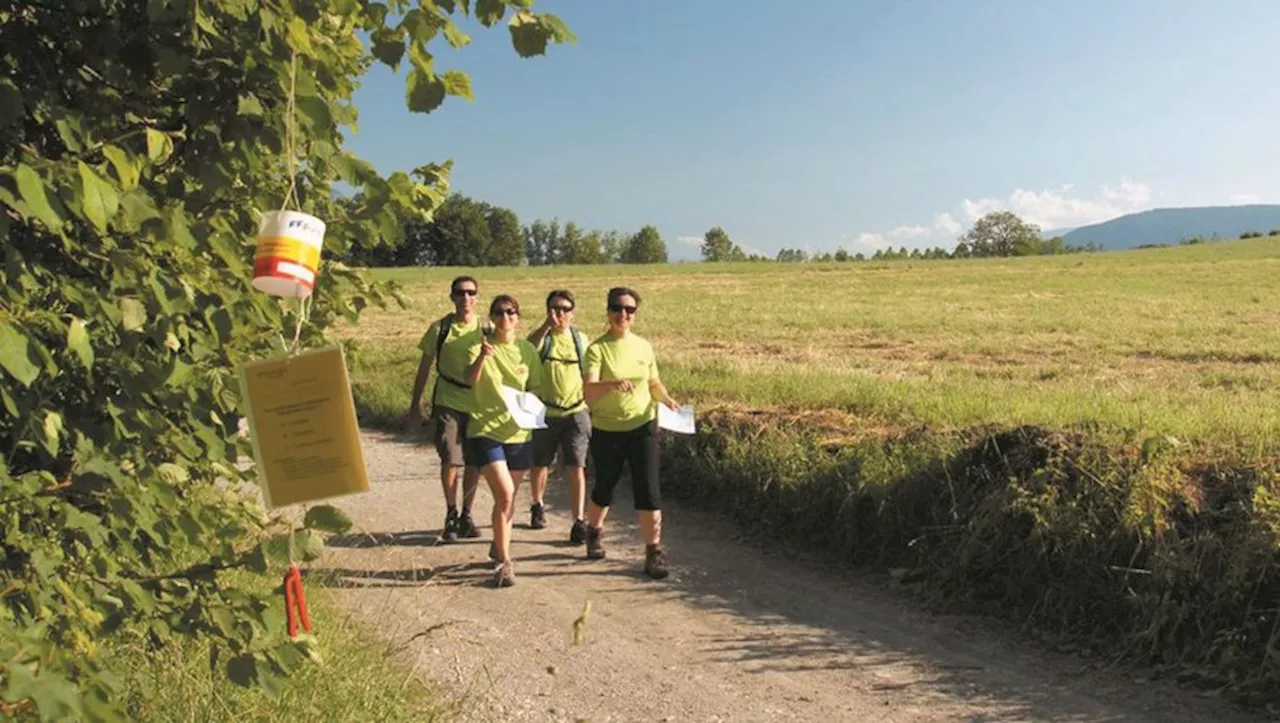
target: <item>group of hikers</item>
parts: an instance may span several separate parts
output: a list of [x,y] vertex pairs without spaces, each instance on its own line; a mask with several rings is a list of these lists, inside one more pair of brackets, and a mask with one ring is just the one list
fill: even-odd
[[[661,526],[657,403],[679,408],[661,380],[652,345],[631,330],[641,302],[636,290],[618,286],[607,291],[608,330],[591,342],[573,326],[576,296],[567,289],[552,290],[546,298],[546,319],[525,337],[518,336],[521,306],[510,294],[497,295],[489,304],[488,323],[482,323],[477,312],[479,288],[473,276],[459,276],[452,281],[449,294],[455,309],[430,325],[419,343],[422,353],[406,421],[414,428],[424,423],[421,408],[427,380],[434,367],[437,377],[431,395],[433,440],[441,461],[440,474],[447,510],[441,537],[446,542],[481,536],[471,514],[480,476],[485,478],[493,497],[491,558],[496,564],[494,584],[502,588],[516,582],[510,553],[515,495],[519,482],[530,469],[530,528],[546,527],[544,500],[550,469],[559,453],[567,478],[574,518],[568,537],[573,544],[585,544],[587,559],[605,558],[603,526],[625,466],[631,473],[636,511],[646,547],[644,570],[652,579],[663,579],[668,575],[666,553],[661,543]],[[535,394],[545,406],[545,428],[521,428],[504,400],[502,386]],[[588,457],[595,467],[590,499],[585,500]],[[461,512],[458,503],[459,472],[462,478]]]

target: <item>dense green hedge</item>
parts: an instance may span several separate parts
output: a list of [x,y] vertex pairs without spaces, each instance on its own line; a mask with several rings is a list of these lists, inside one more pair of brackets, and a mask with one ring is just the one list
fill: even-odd
[[1148,663],[1256,704],[1280,702],[1280,475],[1276,459],[1259,464],[1191,464],[1197,454],[1172,440],[1116,441],[1095,433],[1065,433],[1032,427],[948,433],[920,429],[887,437],[824,444],[825,432],[798,424],[783,430],[756,420],[725,413],[709,415],[694,437],[669,436],[664,443],[664,484],[671,494],[727,514],[768,536],[796,542],[853,563],[887,568],[926,595],[1025,622],[1034,629],[1108,653]]

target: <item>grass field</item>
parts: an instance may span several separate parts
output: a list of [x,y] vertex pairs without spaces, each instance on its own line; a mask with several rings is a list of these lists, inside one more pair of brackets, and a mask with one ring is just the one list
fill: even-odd
[[[546,291],[561,286],[573,289],[580,300],[576,324],[590,334],[604,330],[604,290],[618,283],[635,287],[644,299],[636,330],[654,342],[667,383],[681,401],[810,409],[841,408],[868,422],[894,427],[924,423],[949,429],[985,423],[1066,426],[1085,424],[1246,446],[1273,438],[1278,427],[1280,362],[1280,238],[1099,254],[990,260],[786,265],[776,264],[505,268],[468,270],[480,280],[482,304],[503,291],[518,296],[525,310],[522,329],[541,322]],[[398,282],[412,302],[408,309],[370,310],[359,326],[338,333],[361,344],[353,373],[365,415],[402,414],[408,402],[420,336],[430,322],[449,309],[446,284],[459,269],[377,269],[374,277]]]

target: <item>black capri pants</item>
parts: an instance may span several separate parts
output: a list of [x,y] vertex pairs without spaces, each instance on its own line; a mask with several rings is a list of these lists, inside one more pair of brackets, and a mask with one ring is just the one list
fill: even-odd
[[593,429],[589,443],[590,454],[595,470],[595,477],[591,495],[592,502],[601,507],[610,507],[615,489],[622,475],[624,466],[629,467],[636,510],[656,511],[660,509],[661,498],[659,480],[659,442],[656,419],[632,430],[621,432]]

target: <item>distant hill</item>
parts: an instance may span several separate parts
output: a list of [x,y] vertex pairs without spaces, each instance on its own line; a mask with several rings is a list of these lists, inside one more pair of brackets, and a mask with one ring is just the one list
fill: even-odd
[[1092,242],[1108,249],[1125,249],[1147,244],[1178,244],[1182,239],[1199,236],[1207,239],[1216,235],[1221,238],[1235,238],[1245,231],[1255,231],[1264,234],[1273,229],[1280,229],[1280,205],[1258,205],[1174,208],[1156,209],[1127,215],[1104,222],[1075,229],[1063,236],[1064,242],[1070,245],[1082,246]]
[[1065,227],[1059,228],[1042,230],[1040,235],[1047,240],[1055,237],[1064,236],[1075,229],[1075,227]]

